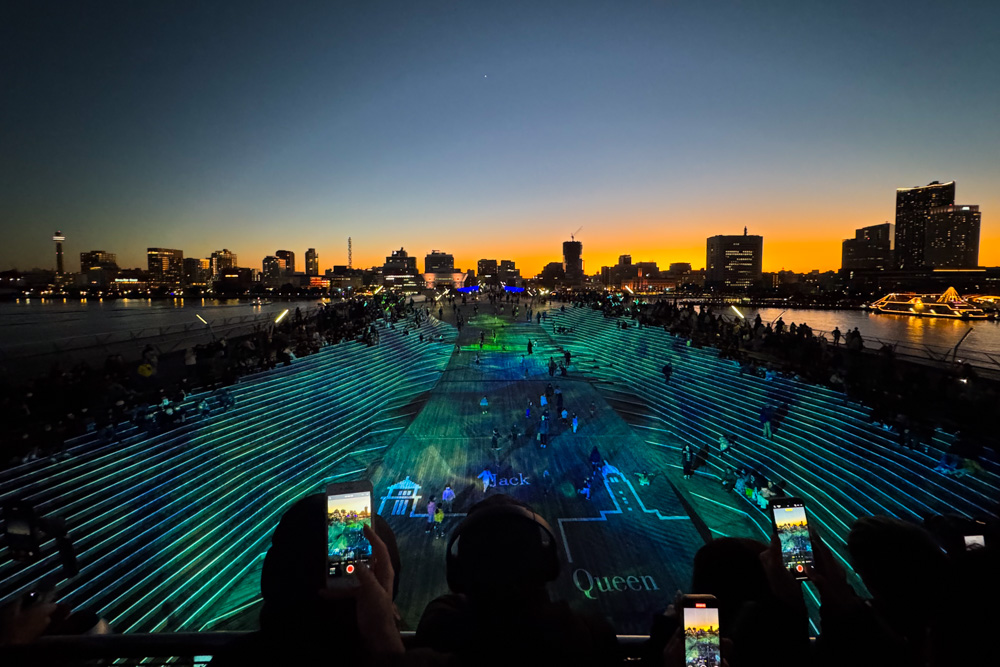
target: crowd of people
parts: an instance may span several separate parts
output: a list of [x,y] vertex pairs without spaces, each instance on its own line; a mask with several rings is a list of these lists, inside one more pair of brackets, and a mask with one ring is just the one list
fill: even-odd
[[[604,617],[581,613],[553,597],[549,585],[560,576],[559,544],[550,526],[531,507],[500,493],[467,508],[467,516],[448,532],[443,518],[455,510],[456,495],[450,486],[427,504],[427,534],[447,543],[445,563],[449,592],[427,604],[410,641],[403,642],[401,617],[394,604],[405,565],[390,525],[379,515],[364,533],[373,546],[373,566],[357,570],[358,586],[330,590],[315,557],[324,539],[325,495],[309,496],[292,505],[276,528],[261,573],[261,629],[217,654],[212,663],[223,666],[291,662],[442,667],[506,665],[617,665],[624,659],[613,628]],[[820,606],[821,627],[811,629],[802,586],[782,564],[779,542],[724,537],[710,540],[695,555],[689,593],[714,595],[719,603],[724,664],[734,667],[757,665],[917,665],[931,667],[984,663],[994,651],[988,631],[998,623],[1000,525],[937,515],[918,525],[887,517],[861,517],[847,537],[848,562],[868,590],[863,597],[848,583],[848,572],[813,527],[809,529],[815,560],[807,572]],[[195,361],[171,382],[154,348],[145,350],[136,367],[111,359],[103,371],[82,370],[82,379],[102,378],[108,392],[86,392],[91,405],[64,402],[73,392],[36,394],[4,387],[4,411],[15,416],[12,432],[29,432],[50,415],[60,429],[45,448],[31,440],[39,455],[57,455],[59,438],[92,430],[113,441],[117,424],[127,419],[146,429],[161,429],[235,405],[227,385],[242,373],[270,367],[347,338],[378,345],[378,320],[417,333],[430,312],[400,298],[385,299],[297,314],[282,326],[234,341],[217,341],[208,354],[194,353]],[[633,327],[663,326],[697,345],[715,345],[751,372],[785,372],[820,381],[830,372],[851,392],[893,391],[885,383],[910,370],[881,352],[892,370],[860,360],[859,339],[851,332],[852,349],[818,336],[804,325],[788,327],[736,320],[663,303],[650,306],[580,299],[614,317],[632,315]],[[564,403],[559,386],[549,382],[541,394],[526,396],[525,425],[513,424],[508,435],[513,448],[523,436],[544,450],[556,431],[576,433],[579,419]],[[42,633],[54,632],[66,611],[50,600],[39,603],[19,598],[0,611],[0,647],[28,645]],[[678,599],[663,597],[641,654],[643,664],[675,667],[684,663],[684,636]],[[717,446],[724,469],[721,485],[762,508],[784,495],[784,484],[738,464],[732,454],[741,444],[723,433]],[[576,491],[589,500],[590,486],[611,470],[595,446],[589,457],[591,472]],[[767,404],[759,416],[764,437],[771,438],[787,405]],[[961,431],[955,444],[975,459],[980,433]],[[681,455],[685,478],[691,475],[699,454],[686,445]],[[214,391],[194,405],[185,399],[194,386]],[[954,474],[962,460],[955,454],[941,464],[943,474]],[[494,427],[491,443],[498,464],[503,433]],[[487,468],[481,476],[485,491],[497,477]],[[478,402],[483,414],[490,414],[486,395]],[[896,413],[890,430],[910,414]],[[640,485],[649,484],[649,473],[637,473]],[[663,369],[665,382],[672,382],[673,367]],[[919,428],[908,446],[920,446]],[[555,368],[570,367],[569,353]],[[104,421],[88,417],[107,410]],[[547,365],[554,380],[553,357]],[[85,609],[79,618],[94,619]]]
[[[402,327],[405,332],[420,330],[430,311],[398,295],[384,294],[322,304],[305,312],[298,308],[280,323],[261,326],[243,336],[220,338],[163,356],[152,343],[144,346],[139,357],[128,363],[120,353],[108,356],[101,367],[82,362],[65,369],[56,361],[46,376],[19,383],[0,371],[0,466],[11,466],[37,460],[55,460],[69,456],[64,445],[65,441],[86,433],[97,433],[101,441],[113,441],[122,427],[132,424],[155,432],[231,407],[231,394],[225,389],[243,375],[270,369],[344,340],[358,340],[370,345],[378,344],[380,326]],[[212,392],[193,406],[187,398],[191,393]]]
[[[359,567],[356,586],[330,589],[317,556],[325,543],[325,495],[306,496],[287,510],[274,532],[261,575],[260,629],[217,652],[212,665],[316,664],[446,666],[572,665],[578,667],[623,664],[623,652],[612,626],[603,617],[574,610],[564,601],[554,599],[549,585],[561,575],[557,540],[549,524],[528,505],[499,493],[475,504],[447,537],[445,567],[449,592],[431,601],[420,616],[414,636],[404,641],[395,602],[406,566],[390,525],[378,514],[364,531],[375,555],[370,567]],[[718,602],[723,664],[733,667],[772,665],[943,667],[987,663],[996,652],[989,632],[1000,620],[996,599],[1000,577],[997,524],[936,515],[918,526],[892,517],[859,517],[847,537],[848,561],[871,595],[862,597],[848,581],[848,572],[814,528],[808,530],[815,562],[805,571],[818,596],[821,621],[818,634],[810,628],[803,586],[783,564],[777,534],[767,543],[750,539],[722,537],[709,541],[696,552],[688,593],[713,595]],[[49,629],[62,627],[71,612],[50,600],[39,602],[18,599],[0,610],[0,649],[13,658],[30,656],[30,644]],[[660,610],[649,618],[650,636],[633,658],[647,665],[678,667],[684,663],[682,610],[671,592],[660,599]],[[78,632],[106,632],[110,629],[89,611],[78,611]],[[20,644],[29,652],[9,653]]]
[[[898,358],[891,345],[883,344],[879,350],[866,348],[862,335],[856,328],[842,333],[838,328],[828,334],[815,331],[805,323],[786,324],[780,316],[773,322],[763,322],[759,314],[753,319],[668,300],[645,302],[637,298],[609,296],[606,292],[578,292],[563,297],[575,305],[601,311],[606,317],[619,319],[619,326],[660,327],[694,347],[712,346],[719,349],[721,357],[737,361],[741,375],[748,374],[770,379],[783,375],[831,387],[848,399],[857,401],[871,408],[870,421],[884,430],[900,447],[927,451],[937,429],[956,435],[941,468],[947,471],[950,462],[965,473],[976,473],[987,450],[995,440],[995,425],[983,418],[1000,402],[1000,386],[994,381],[980,377],[968,363],[932,366]],[[664,372],[668,383],[673,368],[665,367]]]

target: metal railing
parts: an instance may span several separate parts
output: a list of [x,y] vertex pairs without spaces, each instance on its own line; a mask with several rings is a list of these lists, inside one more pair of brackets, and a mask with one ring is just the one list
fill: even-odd
[[0,362],[11,374],[43,370],[47,362],[58,361],[64,369],[82,362],[93,364],[103,363],[106,356],[120,354],[127,363],[140,359],[143,348],[148,344],[153,345],[161,355],[200,344],[206,344],[217,338],[225,336],[236,336],[249,333],[256,327],[273,320],[273,313],[254,313],[203,322],[197,321],[131,330],[67,337],[45,342],[29,342],[0,348]]
[[[31,645],[0,650],[0,663],[7,665],[57,665],[65,663],[79,664],[88,660],[113,661],[117,664],[204,666],[210,662],[212,657],[224,651],[226,647],[248,636],[249,632],[202,632],[198,633],[171,633],[44,637]],[[644,643],[650,638],[646,635],[617,635],[622,663],[639,659]],[[402,632],[404,646],[414,646],[415,633],[411,631]]]

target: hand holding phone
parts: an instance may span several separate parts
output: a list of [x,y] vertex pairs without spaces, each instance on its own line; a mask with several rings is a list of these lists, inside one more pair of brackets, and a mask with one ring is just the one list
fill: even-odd
[[372,486],[370,481],[329,484],[327,489],[327,588],[358,586],[357,572],[359,568],[368,568],[372,558],[372,545],[365,535],[365,527],[371,528]]
[[379,657],[402,655],[405,651],[400,634],[396,626],[396,615],[393,600],[393,585],[395,573],[387,546],[375,533],[373,528],[366,526],[364,531],[372,547],[371,569],[363,565],[359,566],[354,576],[357,586],[336,586],[320,592],[321,596],[329,600],[343,600],[349,598],[355,599],[358,631],[373,655]]
[[783,564],[797,580],[805,580],[809,569],[813,567],[814,558],[806,511],[803,500],[796,498],[782,498],[772,501],[771,508],[775,533],[779,540]]
[[684,640],[684,667],[717,667],[721,665],[721,642],[718,603],[713,595],[685,595],[682,599],[681,607],[682,625]]

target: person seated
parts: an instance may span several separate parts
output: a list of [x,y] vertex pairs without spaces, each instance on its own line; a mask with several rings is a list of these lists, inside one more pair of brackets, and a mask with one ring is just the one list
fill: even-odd
[[756,498],[758,506],[763,510],[767,509],[770,503],[771,499],[775,497],[774,486],[772,482],[768,481],[766,485],[758,489],[757,488]]
[[934,469],[937,472],[944,474],[952,474],[957,471],[960,458],[949,452],[945,452]]
[[433,600],[425,609],[416,629],[416,645],[450,655],[449,664],[482,666],[519,664],[588,666],[613,664],[618,650],[614,630],[602,618],[586,616],[572,611],[565,602],[552,602],[546,586],[559,575],[558,541],[549,525],[529,507],[506,495],[498,494],[472,506],[467,517],[452,533],[446,549],[447,582],[452,593]]
[[739,495],[745,495],[747,479],[747,476],[745,470],[741,469],[739,473],[736,478],[734,486],[734,491]]
[[727,467],[724,472],[720,480],[720,482],[724,490],[728,491],[733,490],[735,485],[737,482],[737,478],[732,467]]
[[315,664],[323,655],[335,655],[337,664],[364,664],[403,655],[403,645],[396,626],[396,615],[392,601],[398,590],[401,562],[394,534],[384,519],[377,514],[372,516],[372,528],[365,528],[365,535],[372,544],[374,558],[371,570],[359,568],[359,586],[328,591],[326,578],[327,502],[325,494],[315,494],[300,499],[285,512],[273,534],[260,576],[263,605],[260,614],[260,630],[238,640],[215,656],[212,666],[247,665]]

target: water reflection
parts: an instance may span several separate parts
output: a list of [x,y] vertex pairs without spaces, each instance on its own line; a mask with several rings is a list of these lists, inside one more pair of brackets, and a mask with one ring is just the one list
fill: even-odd
[[866,311],[831,310],[803,310],[791,309],[786,311],[776,308],[766,308],[757,310],[741,309],[751,321],[758,312],[765,323],[773,320],[780,314],[786,325],[806,323],[815,330],[830,331],[839,327],[842,333],[857,327],[864,338],[893,342],[898,341],[917,347],[924,345],[951,348],[958,342],[971,326],[973,331],[962,344],[962,350],[975,350],[988,353],[1000,353],[1000,324],[994,321],[978,321],[972,322],[943,318],[922,318],[899,315],[877,314]]

